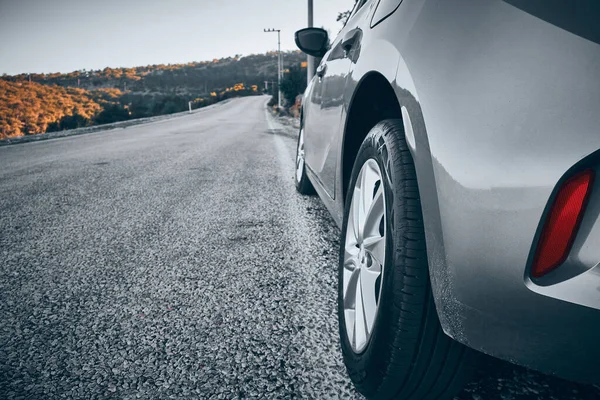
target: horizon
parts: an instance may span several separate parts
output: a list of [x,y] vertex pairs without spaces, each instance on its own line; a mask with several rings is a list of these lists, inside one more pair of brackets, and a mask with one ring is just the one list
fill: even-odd
[[[238,56],[238,61],[242,58],[259,55],[267,55],[270,53],[276,53],[277,51],[268,50],[268,51],[261,53],[238,54],[217,58],[201,60],[194,60],[181,62],[161,63],[141,65],[125,66],[107,66],[102,68],[90,69],[85,69],[85,68],[66,71],[36,72],[24,72],[13,74],[2,73],[0,76],[5,77],[13,77],[21,75],[46,75],[59,74],[63,75],[71,73],[84,71],[88,72],[97,71],[101,71],[108,68],[111,69],[117,69],[140,68],[153,67],[163,65],[167,66],[184,65],[202,63],[211,63],[215,60],[221,60]],[[301,53],[301,50],[285,50],[281,49],[282,59],[284,54],[294,52]]]
[[[264,28],[281,29],[281,51],[296,51],[293,35],[295,31],[307,26],[306,1],[288,3],[257,0],[251,4],[234,0],[222,0],[218,4],[205,0],[175,0],[167,4],[157,0],[120,2],[112,0],[99,4],[70,0],[57,0],[49,4],[41,0],[23,0],[18,2],[0,2],[0,43],[0,53],[6,56],[0,63],[0,75],[39,74],[66,73],[85,70],[101,70],[105,68],[129,68],[152,65],[184,64],[198,60],[222,59],[236,55],[264,54],[277,49],[277,34],[263,32]],[[337,13],[351,8],[354,0],[315,0],[314,26],[324,27],[333,36],[341,26],[336,20]]]

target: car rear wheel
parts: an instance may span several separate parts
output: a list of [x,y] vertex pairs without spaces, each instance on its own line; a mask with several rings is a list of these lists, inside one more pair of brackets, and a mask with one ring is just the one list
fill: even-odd
[[341,246],[339,260],[338,311],[340,338],[344,361],[350,376],[357,389],[369,399],[450,399],[461,389],[472,363],[473,351],[454,341],[443,332],[437,315],[431,290],[421,206],[413,160],[404,138],[402,121],[388,120],[380,123],[372,129],[360,147],[354,166],[348,191],[341,236]]
[[295,178],[296,188],[299,193],[307,195],[314,194],[314,188],[307,175],[306,174],[305,156],[304,147],[304,130],[302,127],[300,131],[297,144],[296,163],[296,167]]

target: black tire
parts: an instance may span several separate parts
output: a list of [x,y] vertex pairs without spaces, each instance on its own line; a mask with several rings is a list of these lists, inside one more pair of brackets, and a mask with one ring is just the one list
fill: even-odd
[[303,129],[301,128],[298,136],[297,147],[296,159],[295,180],[296,188],[298,192],[304,195],[311,195],[315,194],[315,190],[306,173],[306,166],[304,162],[303,165],[299,173],[298,168],[298,154],[301,149],[301,142],[303,134]]
[[[398,399],[409,400],[450,399],[461,390],[470,371],[475,352],[450,338],[443,332],[436,312],[430,283],[423,220],[414,164],[405,140],[402,120],[386,120],[376,125],[370,132],[360,147],[353,169],[348,191],[341,237],[338,300],[339,329],[343,358],[349,374],[358,391],[370,399]],[[386,197],[387,232],[386,251],[378,312],[368,344],[360,354],[354,352],[345,331],[342,285],[345,240],[351,200],[357,177],[364,163],[370,158],[375,159],[381,170]]]

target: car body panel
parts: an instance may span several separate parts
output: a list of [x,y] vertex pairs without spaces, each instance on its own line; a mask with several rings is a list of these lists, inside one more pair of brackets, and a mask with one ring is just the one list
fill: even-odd
[[[335,190],[338,157],[343,129],[341,121],[347,83],[348,74],[353,63],[352,57],[347,57],[343,48],[342,43],[346,36],[358,30],[357,27],[367,24],[367,18],[371,11],[371,7],[361,7],[348,21],[333,42],[330,49],[324,56],[319,67],[326,65],[326,70],[322,76],[316,76],[310,97],[308,97],[308,107],[313,115],[310,125],[305,128],[312,132],[305,146],[309,149],[307,153],[307,162],[328,195],[334,200],[337,196]],[[331,132],[333,127],[340,127],[335,132]],[[360,47],[360,40],[358,40],[355,47]]]
[[[456,340],[485,353],[550,373],[581,381],[600,380],[600,347],[595,344],[600,325],[600,189],[598,180],[568,262],[545,281],[532,281],[527,274],[544,214],[557,186],[579,163],[586,162],[600,174],[597,151],[600,147],[600,45],[502,0],[404,0],[393,14],[374,27],[364,25],[360,54],[349,69],[340,125],[328,127],[337,151],[335,194],[324,201],[339,225],[343,208],[340,182],[343,135],[353,95],[366,75],[377,72],[386,78],[397,95],[416,168],[422,204],[434,297],[444,331]],[[332,173],[314,170],[310,180]],[[580,269],[568,277],[559,275]]]

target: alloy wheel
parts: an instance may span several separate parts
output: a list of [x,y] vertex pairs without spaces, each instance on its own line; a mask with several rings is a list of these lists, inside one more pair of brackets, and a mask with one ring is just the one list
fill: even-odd
[[297,182],[301,181],[304,170],[305,161],[304,156],[305,158],[304,151],[304,132],[302,128],[300,131],[298,145],[296,163],[296,178]]
[[386,238],[386,217],[385,190],[382,180],[382,173],[375,159],[369,159],[362,166],[354,187],[348,220],[344,252],[343,287],[343,303],[346,332],[354,352],[359,353],[366,347],[371,337],[377,314],[381,290],[381,285],[384,269]]

